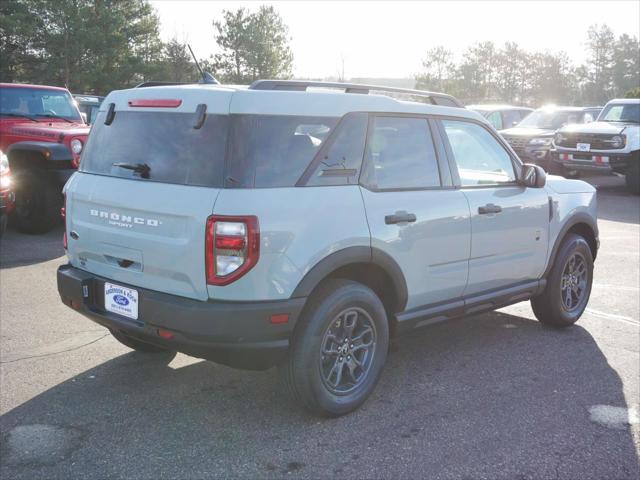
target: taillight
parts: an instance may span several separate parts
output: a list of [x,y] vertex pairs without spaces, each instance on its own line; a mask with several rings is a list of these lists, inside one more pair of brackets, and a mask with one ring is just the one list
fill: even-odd
[[205,249],[207,284],[222,286],[226,285],[236,280],[248,272],[257,262],[259,258],[260,237],[258,219],[254,216],[222,216],[214,215],[207,219]]
[[63,193],[64,201],[63,206],[60,211],[61,217],[63,218],[65,225],[65,230],[63,236],[63,246],[66,251],[67,247],[68,249],[67,225],[66,227],[66,193]]

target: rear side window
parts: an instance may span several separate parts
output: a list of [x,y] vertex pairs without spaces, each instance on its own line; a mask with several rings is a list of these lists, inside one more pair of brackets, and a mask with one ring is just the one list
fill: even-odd
[[[118,111],[110,125],[104,125],[105,112],[101,112],[92,128],[88,143],[82,155],[80,170],[84,172],[130,179],[199,186],[222,187],[225,150],[228,127],[228,116],[220,115],[208,115],[202,127],[198,129],[193,128],[197,120],[195,113],[137,112]],[[148,170],[144,174],[144,165],[148,165]]]
[[479,125],[470,122],[446,120],[442,122],[457,165],[462,186],[470,186],[505,183],[510,183],[516,180],[514,168],[509,154],[487,130]]
[[367,113],[352,113],[346,115],[337,127],[333,138],[331,138],[320,153],[320,158],[316,159],[317,165],[305,185],[318,186],[357,184],[361,164],[363,156],[367,129],[368,117]]
[[368,139],[366,161],[362,176],[362,183],[366,186],[376,189],[416,189],[440,186],[440,178],[436,155],[427,119],[417,118],[380,116],[374,118]]
[[282,116],[259,115],[231,115],[231,129],[225,186],[230,187],[285,187],[294,186],[313,159],[339,120],[331,117]]

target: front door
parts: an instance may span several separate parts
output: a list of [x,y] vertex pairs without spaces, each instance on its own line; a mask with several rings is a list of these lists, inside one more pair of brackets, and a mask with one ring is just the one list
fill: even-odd
[[514,162],[509,153],[489,129],[479,123],[455,120],[443,120],[442,125],[451,155],[455,161],[462,192],[468,200],[471,213],[471,251],[469,261],[469,276],[465,295],[498,289],[538,278],[543,273],[548,246],[549,213],[548,196],[544,188],[528,188],[518,184]]

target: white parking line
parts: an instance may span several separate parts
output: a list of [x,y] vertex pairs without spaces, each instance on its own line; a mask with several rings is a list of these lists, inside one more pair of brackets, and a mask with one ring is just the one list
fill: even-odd
[[590,314],[604,318],[621,321],[622,322],[638,326],[640,326],[640,322],[630,317],[623,316],[621,315],[611,314],[603,312],[589,308],[586,308],[585,311]]
[[640,290],[640,287],[626,286],[621,286],[610,284],[600,284],[594,283],[593,286],[595,288],[616,289],[622,291],[631,291],[636,292]]

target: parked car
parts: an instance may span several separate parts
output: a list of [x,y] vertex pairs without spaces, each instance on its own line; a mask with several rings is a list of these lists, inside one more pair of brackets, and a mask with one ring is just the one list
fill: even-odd
[[62,200],[62,186],[76,169],[90,129],[84,122],[69,92],[64,88],[45,86],[1,83],[0,88],[0,149],[6,153],[12,171],[15,194],[15,208],[13,214],[18,230],[29,233],[42,233],[49,230],[60,221],[59,213]]
[[640,193],[640,99],[614,99],[607,103],[596,122],[585,125],[569,125],[559,129],[554,138],[554,150],[552,156],[556,173],[574,175],[582,171],[614,172],[625,175],[627,187],[631,192]]
[[13,207],[13,193],[11,187],[11,174],[7,157],[1,150],[0,153],[0,236],[2,236],[6,230],[8,215]]
[[105,327],[123,344],[142,352],[172,355],[177,351],[240,368],[264,369],[278,364],[285,386],[305,408],[322,415],[342,415],[360,406],[373,391],[384,366],[391,335],[466,314],[475,314],[529,299],[540,322],[562,328],[573,324],[583,312],[589,297],[598,242],[595,188],[583,182],[547,176],[540,166],[524,165],[487,121],[446,94],[421,92],[431,103],[406,102],[370,93],[375,87],[352,84],[264,80],[244,89],[212,85],[142,88],[112,92],[103,102],[78,171],[65,186],[68,263],[57,270],[58,289],[63,303]]
[[87,124],[93,124],[98,113],[100,105],[105,98],[102,96],[98,96],[86,94],[74,94],[73,96],[76,103]]
[[501,130],[500,133],[516,152],[523,161],[532,163],[542,166],[548,171],[551,166],[551,157],[550,153],[553,136],[556,130],[564,125],[593,122],[603,107],[568,107],[548,106],[536,110],[523,119],[516,127]]
[[477,105],[468,105],[466,108],[473,110],[479,113],[489,121],[497,130],[501,130],[511,128],[517,125],[521,120],[535,110],[527,107],[504,105],[479,104]]

